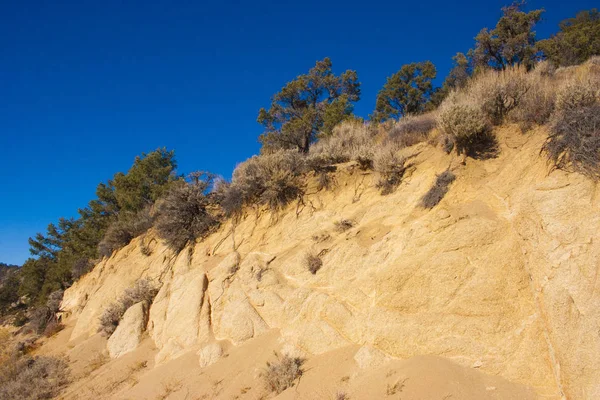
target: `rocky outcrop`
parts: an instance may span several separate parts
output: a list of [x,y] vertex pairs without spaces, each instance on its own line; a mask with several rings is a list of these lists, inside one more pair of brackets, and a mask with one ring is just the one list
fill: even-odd
[[[140,253],[137,240],[100,264],[65,293],[63,308],[78,321],[72,337],[94,333],[101,310],[137,279],[148,276],[163,284],[149,311],[149,332],[159,350],[158,365],[190,350],[199,351],[199,362],[210,364],[219,352],[208,344],[223,340],[237,346],[276,327],[286,342],[306,354],[319,354],[351,344],[363,346],[356,361],[368,368],[387,357],[403,359],[422,354],[442,356],[470,368],[528,385],[545,398],[591,399],[600,397],[600,301],[599,286],[600,246],[595,236],[600,227],[599,198],[595,184],[580,175],[549,171],[539,154],[544,135],[536,132],[527,137],[508,128],[498,132],[502,149],[498,158],[484,161],[468,160],[465,165],[425,143],[406,150],[415,156],[403,184],[391,195],[381,196],[375,187],[377,177],[346,165],[339,166],[333,191],[310,190],[304,201],[274,215],[251,211],[241,220],[228,223],[193,249],[176,256],[159,243],[149,257]],[[439,173],[450,167],[457,176],[444,200],[430,211],[418,206]],[[319,253],[324,265],[314,276],[303,265],[306,252]],[[355,220],[355,226],[340,234],[333,223],[342,218]]]
[[117,358],[136,349],[142,340],[142,337],[146,327],[147,315],[146,306],[142,301],[130,307],[123,316],[118,326],[108,340],[107,347],[109,354],[111,358]]

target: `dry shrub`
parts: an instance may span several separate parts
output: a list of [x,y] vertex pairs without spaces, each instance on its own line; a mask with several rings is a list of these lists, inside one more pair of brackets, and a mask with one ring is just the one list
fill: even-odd
[[159,206],[156,227],[157,233],[167,244],[173,250],[178,253],[189,244],[194,242],[199,238],[204,238],[219,225],[219,218],[216,214],[211,199],[206,193],[211,188],[214,176],[203,172],[190,173],[190,181],[173,187]]
[[425,114],[412,116],[413,115],[406,116],[400,119],[392,128],[388,134],[387,141],[395,144],[401,147],[407,147],[426,141],[429,133],[436,127],[436,120],[434,112]]
[[529,91],[531,84],[524,69],[520,68],[514,68],[498,72],[498,71],[489,70],[477,76],[468,86],[465,93],[477,104],[493,124],[497,125],[501,124],[510,111],[518,107],[526,93]]
[[39,306],[30,311],[28,317],[29,325],[30,329],[38,334],[46,334],[47,329],[49,334],[61,329],[61,325],[58,323],[56,315],[60,309],[60,305],[63,297],[63,290],[57,290],[49,294],[45,305]]
[[342,219],[338,221],[333,222],[337,231],[341,233],[346,231],[352,228],[355,224],[355,222],[351,220],[347,219]]
[[491,127],[485,114],[479,107],[474,104],[467,102],[459,102],[456,96],[451,95],[442,105],[438,117],[438,126],[442,132],[451,137],[458,154],[465,154],[477,158],[487,158],[493,156],[497,153],[497,144],[491,131]]
[[596,180],[600,179],[600,104],[595,104],[579,108],[571,108],[561,112],[557,112],[552,118],[549,136],[544,144],[542,149],[547,155],[554,168],[567,171],[578,172]]
[[348,120],[341,123],[334,128],[331,135],[321,138],[311,149],[311,153],[321,155],[332,164],[354,160],[359,162],[364,169],[368,169],[372,165],[373,155],[373,148],[375,140],[376,131],[369,126],[362,122],[354,120]]
[[448,191],[448,187],[456,178],[454,174],[451,171],[447,170],[442,173],[438,175],[434,184],[421,200],[421,205],[425,208],[431,209],[437,205],[443,198]]
[[150,279],[146,278],[136,281],[134,285],[126,290],[117,301],[108,305],[100,318],[100,325],[97,331],[106,336],[110,336],[116,329],[124,313],[132,306],[140,302],[144,302],[149,307],[159,291]]
[[264,379],[267,390],[278,394],[293,386],[295,381],[303,375],[303,370],[302,366],[305,361],[303,358],[288,356],[290,355],[284,355],[282,356],[277,356],[277,361],[273,363],[267,362],[267,366],[261,375]]
[[323,264],[323,263],[319,255],[310,252],[305,255],[304,262],[307,269],[314,275],[320,270]]
[[518,106],[510,112],[508,116],[510,121],[519,124],[522,132],[526,132],[536,125],[542,125],[547,123],[554,110],[556,98],[556,84],[551,79],[551,75],[544,75],[542,71],[538,71],[539,66],[535,71],[525,76],[529,83],[529,90],[522,97]]
[[350,398],[348,394],[342,391],[338,391],[337,393],[336,391],[335,399],[338,400],[349,400]]
[[74,280],[78,280],[80,278],[92,269],[93,265],[87,258],[81,258],[74,262],[72,267],[71,270],[72,276]]
[[145,232],[153,226],[153,218],[149,208],[146,208],[136,214],[123,212],[119,215],[119,219],[112,223],[107,230],[102,241],[98,244],[98,251],[101,256],[110,257],[114,251],[119,249],[129,244],[131,240]]
[[596,104],[597,98],[596,90],[590,83],[576,80],[572,80],[567,82],[561,87],[556,96],[556,107],[557,113],[562,113],[579,110],[583,108],[590,107]]
[[280,151],[275,153],[253,157],[238,166],[234,171],[230,190],[235,190],[240,193],[244,204],[266,204],[273,210],[281,209],[290,202],[302,196],[303,192],[303,184],[302,175],[305,171],[304,156],[295,151]]
[[0,399],[23,400],[34,400],[55,398],[69,382],[69,373],[68,366],[63,360],[51,357],[20,357],[13,355],[12,359],[5,362],[0,365]]
[[233,217],[238,215],[241,213],[244,203],[243,193],[240,187],[232,184],[224,180],[220,179],[215,184],[214,193],[223,212],[226,217]]
[[398,154],[398,147],[379,147],[375,156],[374,163],[374,168],[380,175],[380,179],[376,185],[379,190],[380,188],[382,196],[392,193],[401,182],[407,167],[406,164],[406,159]]

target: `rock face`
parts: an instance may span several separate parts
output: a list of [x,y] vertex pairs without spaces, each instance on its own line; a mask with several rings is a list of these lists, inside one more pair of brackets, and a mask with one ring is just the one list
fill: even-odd
[[[163,284],[149,312],[149,332],[159,350],[158,363],[175,358],[185,350],[199,350],[218,339],[237,345],[276,327],[287,342],[307,354],[318,354],[350,344],[366,346],[359,359],[367,368],[384,357],[405,358],[417,355],[439,355],[471,368],[531,386],[539,395],[549,399],[600,399],[600,242],[596,239],[600,226],[600,198],[597,187],[583,176],[556,171],[549,174],[547,164],[538,156],[544,137],[542,131],[525,136],[510,129],[499,130],[500,157],[487,161],[468,160],[466,165],[424,143],[405,151],[414,153],[413,166],[399,188],[389,196],[381,196],[374,185],[378,177],[345,165],[339,166],[334,190],[326,191],[309,190],[303,204],[294,204],[277,214],[250,212],[238,221],[230,222],[189,252],[174,256],[163,244],[157,244],[149,257],[139,253],[139,238],[100,264],[65,293],[63,308],[78,320],[73,336],[94,334],[101,311],[137,279],[148,276]],[[430,211],[419,207],[421,198],[448,165],[458,177],[441,203]],[[308,251],[320,254],[324,266],[313,276],[303,262]],[[354,219],[355,227],[340,233],[333,224],[340,219]],[[211,361],[214,348],[199,358]]]
[[142,336],[145,330],[147,318],[146,308],[145,303],[141,302],[135,304],[128,309],[123,316],[118,326],[107,342],[107,348],[111,358],[117,358],[136,349],[142,340]]

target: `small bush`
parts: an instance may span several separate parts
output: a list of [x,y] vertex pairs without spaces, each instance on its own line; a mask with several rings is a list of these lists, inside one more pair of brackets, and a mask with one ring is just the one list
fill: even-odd
[[369,169],[372,162],[373,156],[374,137],[376,132],[367,125],[360,121],[352,120],[347,120],[335,127],[331,135],[321,138],[311,149],[311,153],[322,155],[326,160],[332,164],[354,160],[359,162],[364,169]]
[[288,355],[278,356],[277,362],[271,363],[267,362],[267,369],[261,374],[265,382],[265,386],[270,392],[274,392],[278,394],[293,386],[295,381],[303,375],[302,365],[304,364],[305,360],[298,357],[292,357]]
[[504,71],[488,71],[476,77],[467,88],[468,95],[475,102],[494,125],[498,125],[502,123],[510,111],[518,107],[523,98],[530,89],[530,82],[524,69],[509,69]]
[[411,116],[406,116],[400,119],[392,128],[388,135],[388,141],[392,142],[401,147],[408,147],[427,140],[428,135],[436,126],[436,119],[433,113],[428,113],[426,114]]
[[106,336],[112,335],[118,326],[121,319],[124,314],[131,306],[140,302],[144,302],[149,307],[157,294],[158,290],[148,278],[139,280],[130,288],[126,289],[118,300],[108,305],[100,318],[100,325],[97,331]]
[[397,154],[397,148],[379,147],[374,162],[374,169],[380,173],[380,179],[376,186],[380,189],[382,195],[386,195],[392,193],[401,182],[407,167],[405,158]]
[[458,154],[465,154],[477,157],[483,152],[484,154],[486,145],[490,146],[491,150],[495,150],[493,144],[489,144],[489,138],[494,136],[491,133],[491,128],[484,113],[476,106],[466,103],[455,103],[450,101],[447,103],[443,104],[438,117],[438,125],[441,131],[449,136],[453,139],[456,150]]
[[238,166],[234,171],[230,190],[236,190],[241,194],[244,204],[266,204],[273,210],[281,209],[289,203],[303,195],[303,187],[302,174],[306,171],[303,155],[295,151],[280,151],[275,153],[253,157]]
[[355,222],[351,220],[345,219],[341,219],[341,220],[334,222],[335,227],[337,231],[341,233],[346,231],[352,228],[355,224]]
[[153,223],[153,218],[148,207],[145,209],[135,214],[129,213],[123,213],[119,215],[119,219],[112,223],[107,230],[102,241],[98,244],[98,250],[100,255],[106,257],[110,257],[114,251],[119,249],[129,244],[132,239],[142,234],[152,227]]
[[0,365],[0,399],[26,400],[52,399],[59,395],[61,390],[70,382],[68,366],[63,360],[51,357],[19,357],[14,355],[12,359],[5,362]]
[[421,200],[421,205],[425,208],[431,209],[437,205],[443,198],[448,191],[448,187],[456,178],[454,174],[451,171],[447,170],[441,174],[437,176],[436,181],[429,191],[425,194]]
[[199,238],[205,237],[219,225],[219,217],[215,213],[211,199],[206,194],[213,182],[213,176],[202,172],[190,174],[190,182],[176,185],[172,188],[158,208],[156,228],[158,234],[173,251],[179,252],[189,244],[193,243]]
[[547,155],[554,168],[569,171],[579,172],[595,180],[600,179],[600,104],[575,108],[571,106],[561,107],[562,111],[556,113],[552,118],[549,136],[544,144],[542,149]]
[[56,315],[60,310],[60,306],[63,296],[63,290],[58,290],[51,293],[48,297],[46,304],[35,308],[29,312],[29,319],[28,317],[29,327],[38,334],[42,334],[46,332],[46,330],[51,331],[58,329],[59,326]]
[[596,92],[593,87],[593,86],[588,83],[577,81],[570,81],[560,88],[556,97],[556,109],[558,113],[562,113],[570,111],[576,111],[584,108],[593,106],[596,102]]
[[311,253],[306,253],[304,261],[307,269],[314,275],[320,270],[323,264],[322,260],[321,259],[317,254]]
[[527,78],[530,83],[528,91],[522,97],[518,106],[510,112],[508,116],[510,121],[519,124],[522,132],[526,132],[536,125],[543,125],[548,121],[554,110],[556,97],[555,83],[546,76],[534,73],[529,73]]
[[238,215],[242,211],[244,203],[244,199],[242,191],[240,187],[221,179],[215,183],[214,193],[217,199],[217,201],[226,217],[232,217]]

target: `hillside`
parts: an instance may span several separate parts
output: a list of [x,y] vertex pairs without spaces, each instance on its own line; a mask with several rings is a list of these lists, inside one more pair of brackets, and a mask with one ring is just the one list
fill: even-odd
[[[312,181],[302,203],[293,203],[275,214],[261,207],[246,210],[243,217],[226,223],[205,240],[175,256],[151,231],[102,261],[65,292],[61,309],[67,328],[38,348],[38,354],[67,355],[75,380],[64,393],[64,398],[227,398],[268,398],[261,376],[267,361],[276,361],[274,351],[308,358],[299,384],[282,392],[277,398],[403,398],[592,399],[600,396],[599,326],[600,302],[597,283],[600,248],[595,239],[600,223],[597,185],[582,175],[550,170],[539,152],[547,134],[543,127],[524,135],[513,125],[495,129],[501,151],[495,159],[465,162],[424,142],[401,150],[412,162],[397,191],[382,197],[376,187],[376,173],[360,170],[354,162],[336,165],[333,189],[319,192]],[[161,288],[148,311],[128,312],[108,342],[97,332],[102,311],[140,278],[149,278]],[[420,200],[441,172],[449,168],[457,177],[439,205],[428,211],[419,206]],[[313,275],[306,269],[305,256],[312,253],[320,256],[323,266]],[[344,218],[353,222],[342,229],[334,224]]]

